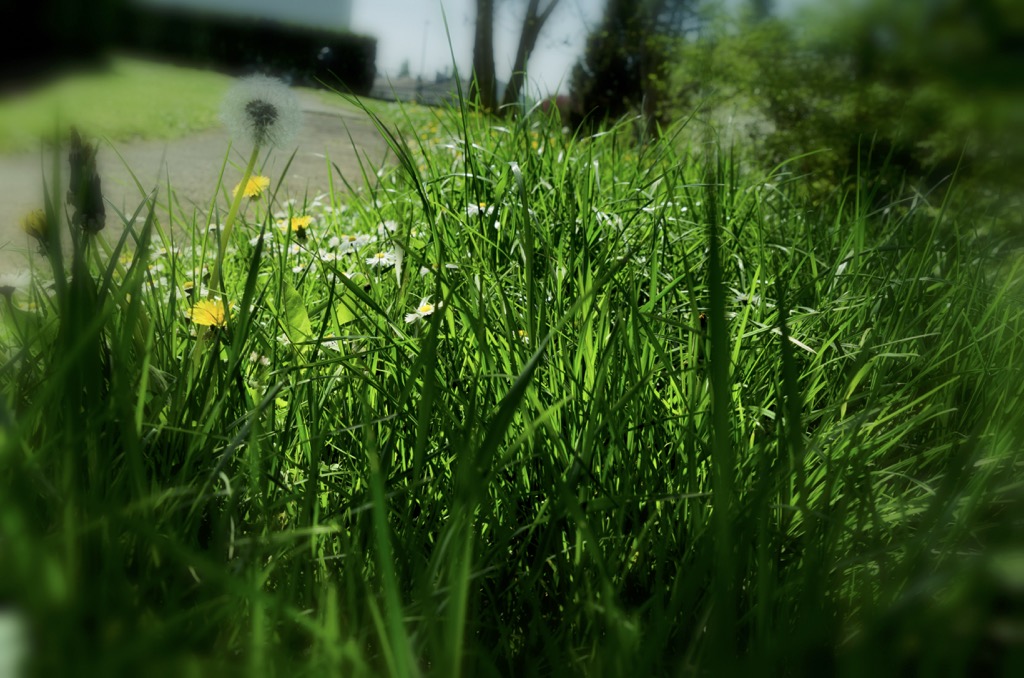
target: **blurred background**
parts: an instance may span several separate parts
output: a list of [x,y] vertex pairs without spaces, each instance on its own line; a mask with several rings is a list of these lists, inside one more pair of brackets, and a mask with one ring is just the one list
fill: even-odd
[[271,0],[51,0],[5,7],[5,24],[32,38],[33,49],[6,41],[7,57],[0,62],[0,105],[71,71],[106,68],[111,54],[127,54],[236,75],[257,70],[273,72],[296,85],[344,89],[358,94],[435,104],[450,98],[460,86],[491,110],[550,99],[575,127],[636,112],[652,132],[686,116],[711,121],[730,138],[755,140],[758,159],[770,165],[808,152],[815,155],[798,164],[818,181],[835,182],[860,168],[876,172],[883,166],[936,184],[956,170],[994,185],[1017,181],[1024,126],[1024,4],[1010,0],[911,0],[897,3],[872,0],[475,0],[302,0],[284,3]]

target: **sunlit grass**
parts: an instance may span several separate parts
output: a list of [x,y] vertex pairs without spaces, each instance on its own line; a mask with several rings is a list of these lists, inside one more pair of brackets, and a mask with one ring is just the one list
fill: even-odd
[[55,128],[75,124],[90,136],[104,136],[116,141],[126,141],[134,138],[171,139],[218,125],[217,112],[222,96],[232,81],[229,77],[219,74],[123,57],[114,57],[109,67],[64,75],[35,89],[19,93],[0,101],[0,151],[33,150],[38,149],[38,139],[52,136]]
[[[217,72],[184,67],[121,55],[110,57],[108,67],[100,67],[62,74],[37,86],[0,99],[0,153],[39,150],[39,140],[51,138],[56,128],[66,130],[69,125],[77,125],[86,135],[124,142],[136,139],[173,139],[219,126],[218,113],[224,94],[233,82],[230,77]],[[358,107],[329,92],[301,87],[306,94],[336,108],[356,112]],[[371,106],[386,114],[386,104],[370,102]]]

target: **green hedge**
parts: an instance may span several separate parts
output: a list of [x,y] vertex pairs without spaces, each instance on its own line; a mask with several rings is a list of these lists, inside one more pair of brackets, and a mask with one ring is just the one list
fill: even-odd
[[375,76],[376,38],[276,23],[270,21],[237,19],[210,14],[137,7],[126,10],[120,43],[134,52],[170,58],[183,63],[217,69],[239,74],[258,69],[286,78],[293,84],[317,87],[322,83],[332,88],[347,89],[357,94],[368,94]]

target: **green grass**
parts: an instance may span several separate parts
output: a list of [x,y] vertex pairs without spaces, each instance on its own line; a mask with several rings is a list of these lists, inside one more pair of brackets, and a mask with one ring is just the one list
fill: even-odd
[[[173,139],[219,126],[218,113],[222,98],[232,82],[232,78],[219,73],[177,66],[121,55],[110,57],[108,67],[64,74],[32,89],[0,99],[0,153],[39,150],[39,139],[51,139],[55,129],[65,129],[74,123],[88,136],[103,137],[119,143],[139,139]],[[329,93],[304,89],[326,103],[352,112],[359,108]],[[371,106],[382,106],[372,101]]]
[[[682,141],[637,144],[627,124],[593,138],[563,137],[556,121],[530,116],[500,125],[462,110],[398,109],[386,131],[401,161],[355,193],[325,181],[327,198],[307,204],[275,203],[269,194],[248,206],[226,265],[230,319],[213,331],[187,322],[186,312],[201,296],[216,244],[201,218],[181,243],[142,212],[125,230],[124,248],[80,240],[70,272],[13,292],[5,303],[0,454],[0,594],[33,631],[33,665],[42,674],[236,673],[243,675],[779,675],[1011,674],[1023,665],[1018,630],[1020,595],[1022,331],[1019,266],[993,278],[990,254],[973,243],[971,222],[919,201],[869,212],[869,186],[813,210],[799,200],[799,177],[750,170],[732,151]],[[276,212],[315,217],[305,240],[278,228]],[[401,266],[371,266],[367,260],[401,250]],[[435,312],[406,323],[427,296]]]
[[87,135],[106,137],[118,142],[137,138],[152,139],[171,139],[216,126],[218,107],[231,79],[224,75],[124,57],[111,58],[109,67],[64,75],[35,89],[9,97],[0,102],[0,152],[38,149],[38,139],[51,137],[54,129],[76,123]]

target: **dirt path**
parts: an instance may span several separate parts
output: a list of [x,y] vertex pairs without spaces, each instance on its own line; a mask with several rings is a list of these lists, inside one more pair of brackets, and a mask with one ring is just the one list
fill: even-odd
[[[132,214],[143,199],[132,175],[148,190],[159,187],[159,202],[165,205],[168,182],[182,209],[204,215],[208,211],[229,146],[228,132],[221,127],[170,141],[100,142],[97,163],[107,204],[106,238],[113,239],[120,235],[120,220],[114,208]],[[328,191],[329,183],[327,156],[336,165],[344,178],[355,187],[364,184],[360,160],[370,173],[389,158],[385,142],[367,117],[345,109],[333,107],[308,94],[300,93],[303,115],[302,128],[295,143],[296,153],[278,192],[278,199],[311,197]],[[32,209],[42,206],[44,172],[39,152],[0,156],[0,273],[26,266],[25,253],[34,248],[20,227],[21,218]],[[237,184],[247,159],[240,148],[231,152],[223,183],[229,190]],[[261,172],[276,182],[281,177],[291,152],[275,149]],[[335,171],[333,178],[335,189],[345,191],[344,184]],[[219,208],[226,214],[227,206],[223,197],[218,197]],[[64,157],[61,172],[66,181],[68,162]],[[162,210],[159,217],[166,220],[166,212]]]

